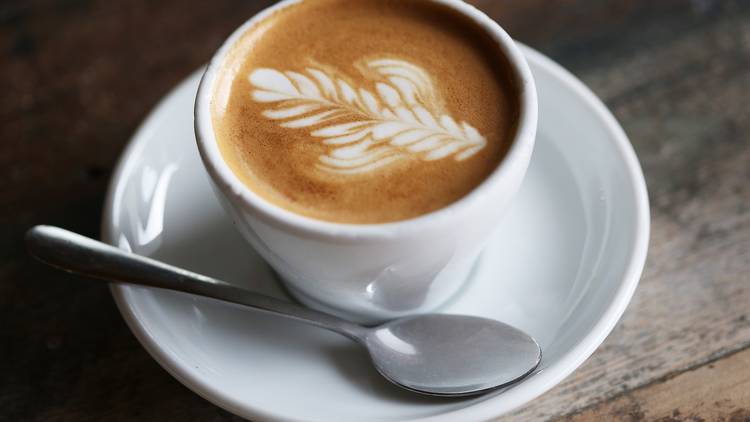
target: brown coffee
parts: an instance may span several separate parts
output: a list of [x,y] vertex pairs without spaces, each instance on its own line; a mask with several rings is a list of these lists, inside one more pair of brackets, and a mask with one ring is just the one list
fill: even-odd
[[423,0],[306,0],[275,12],[246,31],[231,48],[220,68],[211,108],[214,130],[223,157],[233,171],[251,190],[280,207],[317,219],[346,223],[383,223],[411,218],[445,207],[469,193],[497,167],[514,136],[518,112],[518,95],[507,60],[487,33],[474,22],[447,7]]

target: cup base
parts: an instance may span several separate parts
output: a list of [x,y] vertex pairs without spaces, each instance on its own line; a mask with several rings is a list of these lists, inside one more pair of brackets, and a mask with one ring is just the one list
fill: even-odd
[[407,316],[411,314],[420,314],[424,313],[437,312],[455,302],[470,285],[481,264],[483,256],[482,251],[473,263],[466,279],[461,283],[442,301],[435,305],[414,311],[382,318],[367,316],[357,313],[344,311],[339,308],[333,307],[309,295],[286,281],[283,276],[273,269],[271,269],[272,273],[282,289],[295,301],[303,305],[316,310],[330,314],[349,321],[364,325],[373,326],[384,323],[395,318]]

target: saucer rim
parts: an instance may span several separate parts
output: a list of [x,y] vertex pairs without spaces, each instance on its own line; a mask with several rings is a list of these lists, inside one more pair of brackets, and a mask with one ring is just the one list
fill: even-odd
[[[645,264],[650,234],[650,219],[648,193],[641,167],[634,150],[624,131],[613,115],[596,95],[578,79],[560,65],[541,53],[521,43],[517,43],[527,60],[548,73],[555,79],[572,90],[591,110],[594,117],[604,123],[609,133],[609,137],[626,168],[629,186],[633,191],[635,210],[634,241],[621,282],[601,317],[581,340],[541,373],[522,382],[524,388],[513,388],[496,397],[438,414],[407,420],[414,421],[440,421],[460,417],[471,420],[497,417],[522,406],[553,388],[582,364],[601,344],[612,330],[626,309],[638,284]],[[111,284],[110,289],[116,304],[131,331],[146,350],[169,374],[197,394],[215,405],[235,414],[247,418],[267,420],[277,420],[283,416],[266,409],[235,400],[191,372],[171,356],[141,322],[142,318],[130,304],[132,292],[127,285]],[[202,68],[190,74],[160,99],[134,133],[119,158],[108,187],[101,223],[102,240],[114,245],[113,232],[114,228],[110,223],[114,202],[115,191],[132,156],[145,145],[148,133],[159,121],[155,112],[163,108],[167,101],[202,72]]]

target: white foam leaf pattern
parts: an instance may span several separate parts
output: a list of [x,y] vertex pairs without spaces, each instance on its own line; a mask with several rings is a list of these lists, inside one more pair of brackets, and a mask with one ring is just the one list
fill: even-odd
[[418,66],[400,59],[384,58],[365,62],[363,73],[372,83],[372,87],[355,87],[346,76],[333,71],[309,67],[300,72],[261,68],[254,70],[248,77],[254,89],[250,96],[256,102],[273,104],[262,113],[266,118],[279,121],[280,126],[292,129],[309,128],[311,137],[322,138],[323,144],[331,147],[319,160],[318,168],[332,173],[353,174],[369,172],[408,158],[430,161],[451,157],[458,161],[467,159],[485,147],[487,139],[466,121],[458,121],[447,113],[428,73]]

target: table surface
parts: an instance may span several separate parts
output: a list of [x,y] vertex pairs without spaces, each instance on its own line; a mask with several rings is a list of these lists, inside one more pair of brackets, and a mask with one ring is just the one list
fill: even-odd
[[[750,1],[679,0],[606,2],[591,0],[476,0],[476,4],[504,26],[515,38],[549,55],[582,79],[612,110],[628,134],[642,163],[650,193],[652,226],[649,256],[640,286],[620,323],[595,354],[563,383],[514,413],[510,419],[535,420],[703,420],[750,421],[750,106]],[[230,31],[267,3],[239,0],[189,1],[28,0],[0,2],[0,231],[0,420],[231,420],[237,418],[196,396],[161,369],[138,344],[120,317],[107,289],[48,269],[31,261],[22,248],[23,231],[35,224],[48,222],[96,237],[107,182],[119,154],[140,121],[171,87],[207,60]]]

